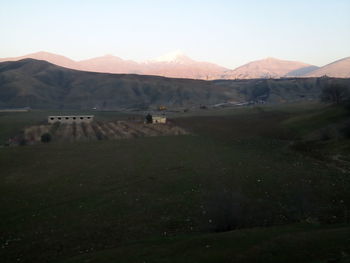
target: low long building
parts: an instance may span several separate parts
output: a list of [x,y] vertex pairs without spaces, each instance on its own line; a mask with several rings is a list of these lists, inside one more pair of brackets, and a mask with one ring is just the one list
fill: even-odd
[[52,124],[57,122],[62,123],[70,124],[75,123],[89,123],[93,121],[94,117],[94,115],[72,115],[68,116],[48,116],[48,123]]

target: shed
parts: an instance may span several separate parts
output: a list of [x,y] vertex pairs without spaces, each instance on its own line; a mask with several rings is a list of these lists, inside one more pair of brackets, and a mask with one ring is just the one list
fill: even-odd
[[153,116],[152,119],[152,123],[160,123],[165,124],[166,122],[166,117],[164,116]]

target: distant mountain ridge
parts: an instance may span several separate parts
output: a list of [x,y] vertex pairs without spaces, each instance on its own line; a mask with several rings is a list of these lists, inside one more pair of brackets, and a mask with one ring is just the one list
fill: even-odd
[[53,64],[60,66],[78,70],[106,73],[129,74],[151,75],[178,78],[201,79],[209,80],[212,79],[217,79],[224,72],[228,70],[228,69],[212,63],[195,61],[181,53],[172,54],[171,58],[165,56],[144,62],[136,62],[131,60],[127,60],[111,55],[107,55],[80,61],[75,61],[63,56],[58,55],[46,52],[40,52],[18,57],[0,59],[0,62],[11,61],[17,61],[22,59],[29,58],[44,60]]
[[269,58],[253,61],[234,69],[229,69],[212,63],[197,61],[192,59],[181,52],[178,51],[167,54],[154,59],[143,62],[138,62],[130,60],[125,60],[117,56],[109,55],[78,61],[56,54],[41,51],[41,52],[34,53],[18,57],[6,58],[0,58],[0,62],[11,61],[16,61],[27,58],[31,58],[40,60],[44,60],[56,65],[72,69],[87,71],[106,73],[151,75],[178,78],[183,78],[209,80],[220,79],[246,79],[269,78],[294,77],[319,77],[325,75],[332,77],[337,77],[346,78],[350,77],[350,57],[329,64],[320,68],[306,63],[295,61],[282,60],[274,58]]
[[29,58],[40,60],[44,60],[53,64],[64,67],[75,69],[79,69],[79,63],[75,61],[64,56],[52,53],[41,51],[39,52],[33,53],[25,55],[19,57],[1,58],[0,57],[0,62],[11,61],[16,61],[24,59]]

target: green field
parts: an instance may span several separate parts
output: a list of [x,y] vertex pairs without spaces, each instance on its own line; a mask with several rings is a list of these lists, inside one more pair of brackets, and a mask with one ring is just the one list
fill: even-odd
[[[347,109],[311,104],[299,105],[206,111],[188,116],[174,116],[171,121],[193,133],[189,135],[67,143],[56,143],[0,148],[0,256],[1,262],[188,262],[349,262],[350,255],[349,224],[350,180],[347,162],[350,146],[347,136],[330,135],[328,139],[316,135],[326,127],[336,130],[347,122]],[[19,131],[23,126],[41,123],[52,112],[35,111],[27,113],[3,113],[0,117],[0,139],[4,140]],[[112,120],[129,117],[120,113],[108,112],[96,116],[102,120]]]

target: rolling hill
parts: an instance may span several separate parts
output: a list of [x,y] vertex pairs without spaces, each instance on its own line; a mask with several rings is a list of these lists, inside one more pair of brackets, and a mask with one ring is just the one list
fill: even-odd
[[223,77],[225,79],[243,79],[266,78],[277,78],[282,77],[286,75],[290,72],[311,66],[311,65],[300,62],[293,61],[281,60],[274,58],[267,58],[260,60],[254,61],[246,64],[233,70],[227,72]]
[[29,59],[25,59],[20,61],[0,63],[0,106],[4,107],[21,106],[25,105],[35,108],[90,108],[95,107],[112,109],[119,108],[142,108],[161,104],[182,106],[182,105],[218,103],[235,97],[235,92],[226,87],[220,86],[216,87],[213,83],[199,80],[181,79],[176,79],[152,76],[112,74],[78,71],[56,66],[45,61]]
[[124,60],[119,57],[111,55],[107,55],[103,56],[80,61],[78,62],[79,66],[79,69],[87,71],[106,73],[127,74],[133,74],[140,73],[141,69],[139,63],[132,61],[128,60]]
[[147,109],[166,104],[169,108],[190,107],[197,107],[202,104],[209,105],[232,102],[261,101],[271,103],[291,102],[302,100],[318,99],[322,87],[330,81],[340,81],[349,86],[350,80],[345,79],[339,80],[335,79],[315,78],[304,79],[300,78],[280,79],[225,80],[207,81],[202,80],[167,78],[156,76],[148,76],[128,74],[113,74],[79,71],[60,67],[41,60],[25,59],[24,60],[0,63],[0,107],[25,107],[55,109],[90,109],[96,107],[100,109]]
[[347,57],[326,65],[316,70],[304,75],[306,77],[321,77],[325,75],[329,77],[346,78],[350,78],[350,57]]
[[318,69],[319,69],[319,67],[311,65],[312,66],[308,66],[304,67],[288,72],[285,76],[286,77],[301,77],[305,75]]

